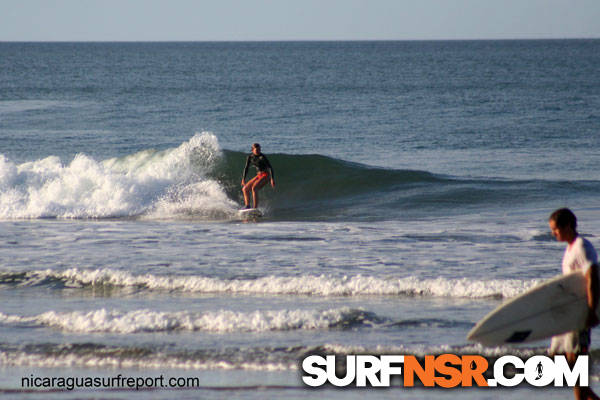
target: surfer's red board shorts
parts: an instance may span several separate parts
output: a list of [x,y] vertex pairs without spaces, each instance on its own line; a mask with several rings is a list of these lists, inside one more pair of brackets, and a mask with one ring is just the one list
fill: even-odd
[[267,172],[260,172],[255,176],[260,180],[264,179],[262,178],[267,178],[269,175],[269,173]]

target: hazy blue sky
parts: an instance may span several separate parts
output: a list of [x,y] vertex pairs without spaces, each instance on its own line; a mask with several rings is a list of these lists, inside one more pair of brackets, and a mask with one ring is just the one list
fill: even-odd
[[214,40],[271,40],[460,39],[521,38],[600,38],[600,0],[163,0],[0,0],[0,41],[148,41],[179,40],[201,41]]

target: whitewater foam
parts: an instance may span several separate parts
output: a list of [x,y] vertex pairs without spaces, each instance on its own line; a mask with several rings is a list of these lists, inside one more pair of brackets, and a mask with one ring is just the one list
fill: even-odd
[[176,217],[181,214],[203,216],[230,216],[235,210],[236,204],[227,198],[220,184],[206,176],[222,154],[216,136],[208,132],[198,134],[176,148],[163,151],[146,150],[123,158],[114,158],[99,162],[83,154],[77,155],[68,165],[55,156],[16,165],[0,154],[0,219],[63,218],[107,218],[149,215],[160,218]]
[[160,312],[149,310],[137,310],[125,312],[103,309],[86,312],[82,311],[64,312],[49,311],[38,315],[25,317],[0,313],[0,323],[16,325],[29,324],[46,326],[66,332],[89,333],[106,333],[127,334],[147,332],[200,331],[215,333],[284,331],[295,330],[323,330],[346,324],[350,325],[357,323],[370,324],[368,313],[348,308],[333,309],[321,311],[313,310],[286,310],[243,312],[236,312],[225,310],[210,312]]
[[125,368],[198,370],[225,370],[276,371],[293,370],[297,368],[295,360],[289,361],[264,361],[244,360],[202,359],[198,357],[189,358],[172,355],[155,354],[144,357],[137,357],[114,355],[108,355],[100,353],[82,354],[70,353],[64,350],[56,354],[33,354],[22,351],[0,351],[0,366],[9,367],[65,368],[83,367],[88,368],[112,368],[121,369]]
[[68,287],[114,286],[139,290],[158,290],[200,293],[231,293],[269,295],[343,296],[355,296],[374,295],[395,296],[399,295],[465,298],[509,298],[519,294],[540,283],[538,279],[525,280],[513,279],[482,280],[462,278],[458,279],[441,278],[425,279],[412,276],[400,278],[383,278],[361,275],[338,277],[323,275],[292,276],[267,276],[254,279],[225,279],[197,276],[165,276],[150,274],[136,275],[128,272],[109,269],[99,269],[83,270],[72,268],[63,271],[45,270],[32,271],[25,273],[17,273],[5,272],[0,275],[0,282],[4,281],[24,286],[38,285],[45,281],[61,281]]
[[298,369],[298,361],[309,354],[333,354],[341,356],[352,354],[410,354],[419,357],[438,354],[478,354],[491,358],[507,355],[514,355],[525,358],[540,354],[546,354],[546,348],[539,347],[535,348],[529,347],[518,348],[510,347],[501,347],[489,348],[478,345],[448,346],[400,345],[379,345],[373,347],[329,343],[316,347],[299,346],[292,348],[244,348],[216,349],[173,353],[163,349],[156,349],[102,346],[98,348],[78,348],[81,346],[47,344],[40,348],[33,347],[26,350],[19,348],[3,348],[0,352],[0,366],[15,367],[71,368],[75,367],[96,368],[137,368],[160,369],[211,370],[230,370],[281,371]]

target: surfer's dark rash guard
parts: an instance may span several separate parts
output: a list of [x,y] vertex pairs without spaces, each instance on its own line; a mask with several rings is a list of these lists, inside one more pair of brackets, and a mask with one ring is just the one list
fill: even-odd
[[265,155],[261,153],[261,154],[257,156],[252,153],[248,156],[244,170],[243,174],[243,178],[245,181],[249,166],[252,165],[257,169],[257,173],[265,172],[269,172],[271,176],[271,179],[274,179],[274,172],[272,167],[269,161]]

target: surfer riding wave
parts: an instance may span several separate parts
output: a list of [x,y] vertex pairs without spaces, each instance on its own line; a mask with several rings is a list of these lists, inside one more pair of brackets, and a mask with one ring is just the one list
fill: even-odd
[[[241,183],[245,206],[246,209],[250,208],[250,194],[252,194],[253,208],[258,208],[259,202],[258,191],[263,188],[270,179],[271,186],[275,189],[274,173],[273,169],[267,157],[262,153],[260,144],[254,143],[252,146],[252,152],[248,157],[244,169]],[[246,178],[248,171],[249,165],[253,165],[257,171],[257,175],[246,183]]]

